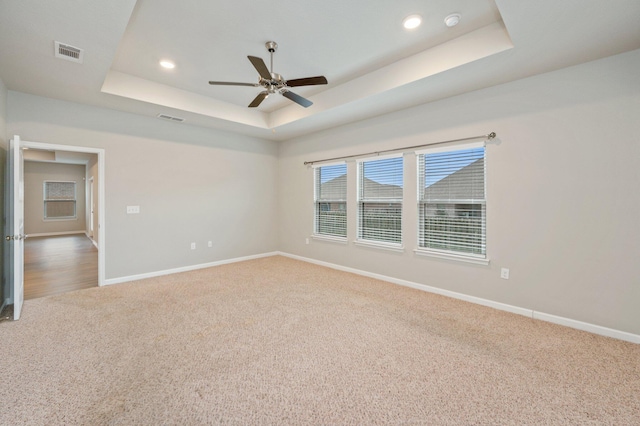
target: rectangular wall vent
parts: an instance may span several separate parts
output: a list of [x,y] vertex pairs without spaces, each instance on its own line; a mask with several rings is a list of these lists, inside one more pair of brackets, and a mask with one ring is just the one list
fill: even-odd
[[168,115],[164,114],[158,114],[157,116],[158,118],[170,121],[179,122],[184,122],[185,120],[185,119]]
[[78,63],[83,63],[83,56],[84,52],[83,49],[71,46],[67,44],[61,43],[55,40],[54,45],[55,49],[54,51],[55,57],[67,60]]

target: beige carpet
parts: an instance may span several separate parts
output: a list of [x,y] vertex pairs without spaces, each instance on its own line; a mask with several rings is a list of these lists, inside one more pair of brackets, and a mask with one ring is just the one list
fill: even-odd
[[281,257],[273,257],[241,263],[26,301],[21,321],[0,323],[1,353],[0,425],[82,424],[87,425],[297,424],[560,425],[640,425],[640,346]]

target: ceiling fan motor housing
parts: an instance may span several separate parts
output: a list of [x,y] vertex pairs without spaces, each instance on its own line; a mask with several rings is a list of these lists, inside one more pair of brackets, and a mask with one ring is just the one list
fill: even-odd
[[265,46],[269,52],[273,53],[277,50],[278,46],[276,42],[272,41],[269,41],[265,43]]
[[260,78],[259,83],[261,85],[271,93],[275,93],[280,90],[286,86],[286,82],[280,74],[271,72],[271,80],[263,79],[265,78]]

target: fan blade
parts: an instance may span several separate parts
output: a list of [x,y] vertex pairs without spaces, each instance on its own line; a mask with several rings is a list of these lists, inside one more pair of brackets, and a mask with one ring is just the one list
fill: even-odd
[[299,79],[287,80],[286,85],[290,87],[306,86],[313,85],[319,85],[328,84],[327,79],[323,76],[319,76],[315,77],[301,78]]
[[251,103],[248,107],[252,108],[257,107],[262,103],[262,101],[268,97],[268,92],[266,91],[264,91],[257,95],[257,96]]
[[248,58],[251,62],[259,74],[263,79],[270,80],[272,79],[271,73],[264,62],[262,58],[252,56],[248,56]]
[[287,98],[306,108],[312,105],[314,103],[290,91],[283,91],[282,95]]
[[261,86],[257,83],[250,83],[230,82],[212,81],[208,81],[210,85],[218,85],[239,86],[259,87]]

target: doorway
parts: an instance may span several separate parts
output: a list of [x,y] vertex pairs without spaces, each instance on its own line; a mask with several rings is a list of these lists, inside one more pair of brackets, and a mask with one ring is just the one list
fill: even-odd
[[[84,190],[82,211],[77,211],[78,217],[82,216],[84,224],[82,232],[73,234],[66,232],[53,232],[43,235],[32,235],[28,233],[25,250],[32,248],[37,255],[51,258],[57,256],[60,264],[65,264],[63,257],[76,256],[76,263],[84,263],[81,267],[68,270],[67,275],[75,275],[74,279],[69,279],[60,288],[68,291],[88,286],[105,285],[105,229],[104,225],[105,209],[104,175],[105,175],[104,149],[22,141],[21,146],[26,151],[54,153],[58,160],[64,163],[85,164],[86,172],[82,183]],[[40,290],[33,294],[42,294],[47,291],[57,292],[53,278],[66,273],[56,270],[55,262],[44,262],[37,260],[38,267],[33,270],[36,277],[51,277],[51,285],[40,283]],[[40,267],[48,265],[44,273]],[[25,197],[29,190],[25,187]]]
[[97,224],[95,186],[98,169],[98,154],[63,150],[45,150],[33,148],[23,148],[24,166],[24,203],[25,233],[29,237],[24,242],[24,298],[29,299],[98,286],[98,258],[99,248],[95,231]]

